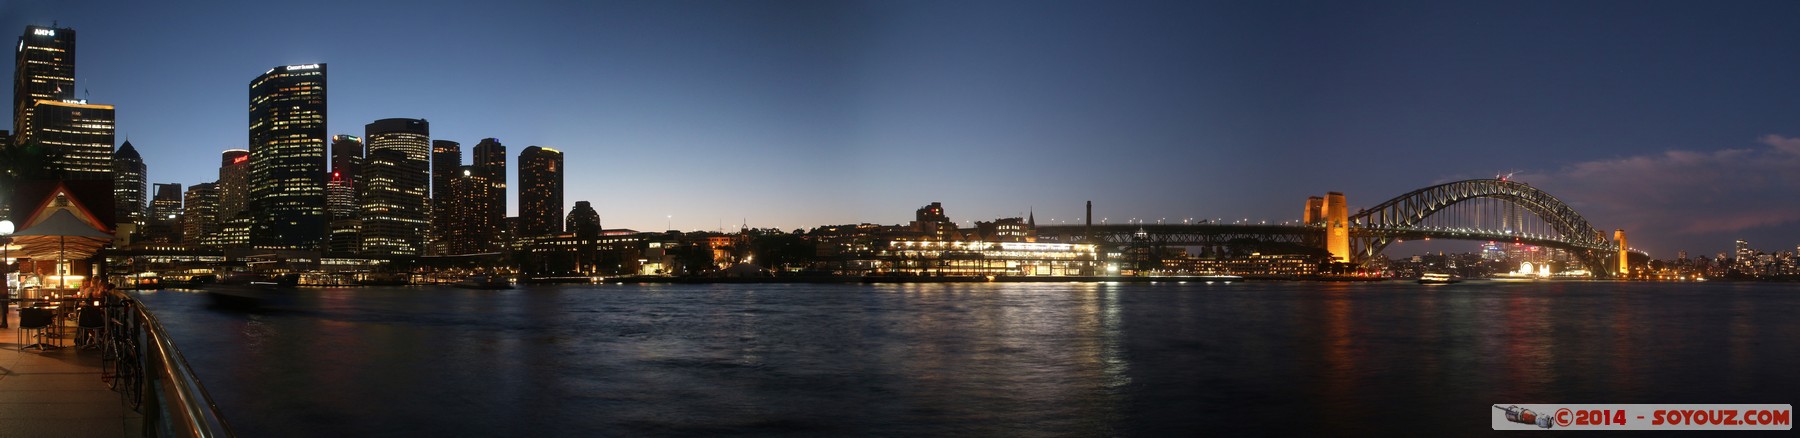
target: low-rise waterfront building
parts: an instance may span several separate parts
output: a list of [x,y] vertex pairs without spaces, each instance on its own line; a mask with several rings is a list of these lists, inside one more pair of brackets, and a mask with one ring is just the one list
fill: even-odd
[[1103,271],[1095,246],[1090,244],[1076,244],[1011,242],[910,240],[898,240],[890,242],[876,254],[870,275],[949,276],[1079,276],[1100,275]]

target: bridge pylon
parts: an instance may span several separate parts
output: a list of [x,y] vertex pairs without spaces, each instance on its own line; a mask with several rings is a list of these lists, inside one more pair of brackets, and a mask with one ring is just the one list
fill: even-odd
[[1329,192],[1325,197],[1311,196],[1307,199],[1302,221],[1305,225],[1321,227],[1324,234],[1324,248],[1334,262],[1346,263],[1352,261],[1352,255],[1346,198],[1342,192]]
[[1628,262],[1628,249],[1625,231],[1622,229],[1616,229],[1614,233],[1618,248],[1618,270],[1617,274],[1622,278],[1628,278],[1630,274]]

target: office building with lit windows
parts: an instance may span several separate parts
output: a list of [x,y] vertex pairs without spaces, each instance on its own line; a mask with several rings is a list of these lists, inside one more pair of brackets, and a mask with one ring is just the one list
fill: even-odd
[[537,146],[531,146],[524,149],[519,156],[520,237],[548,236],[561,233],[563,229],[563,154],[555,149]]
[[462,150],[458,142],[446,140],[433,140],[431,159],[431,221],[432,225],[431,238],[433,243],[432,254],[444,254],[447,249],[444,243],[446,239],[452,216],[449,212],[452,210],[451,181],[467,171],[461,164],[462,158]]
[[569,213],[567,219],[566,232],[582,237],[593,237],[598,236],[602,229],[601,218],[589,201],[577,201]]
[[364,147],[362,138],[350,135],[334,135],[331,141],[331,165],[330,170],[335,174],[341,175],[353,183],[360,175],[360,168],[364,155]]
[[36,103],[43,100],[55,102],[74,101],[76,97],[75,89],[76,33],[73,29],[31,25],[26,27],[17,44],[12,106],[13,118],[12,133],[21,140]]
[[423,254],[429,225],[430,144],[429,123],[421,119],[392,118],[379,120],[366,125],[365,137],[367,149],[362,169],[363,177],[360,185],[362,253],[381,256],[415,256]]
[[115,213],[116,222],[120,224],[132,224],[133,229],[144,226],[148,189],[146,177],[147,167],[133,145],[128,140],[115,152],[113,162],[113,174]]
[[173,244],[180,243],[182,235],[182,230],[180,222],[183,212],[183,193],[181,184],[173,183],[158,183],[154,185],[154,196],[151,201],[148,216],[148,228],[144,234],[149,241],[159,244]]
[[112,176],[112,160],[114,144],[114,106],[90,104],[79,101],[61,101],[39,100],[30,105],[31,113],[24,121],[21,144],[36,143],[54,155],[51,164],[63,179],[93,180],[110,180]]
[[485,178],[475,173],[472,166],[463,166],[447,184],[447,191],[442,209],[436,211],[444,221],[443,236],[447,255],[460,255],[492,252],[498,249],[494,245],[498,237],[499,224],[491,221],[490,214],[493,188]]
[[184,211],[181,219],[182,233],[181,242],[190,246],[195,246],[200,244],[208,237],[218,232],[220,228],[220,223],[217,216],[218,198],[217,184],[213,182],[191,185],[187,190],[184,200]]
[[330,219],[328,227],[328,242],[326,251],[338,254],[352,254],[360,252],[361,244],[361,235],[360,206],[357,201],[356,190],[351,179],[338,170],[334,170],[327,184],[327,208]]
[[502,246],[504,225],[507,215],[507,161],[506,148],[497,138],[484,138],[473,148],[471,172],[473,176],[480,178],[488,183],[487,197],[484,203],[487,217],[482,223],[492,224],[495,229],[490,234],[494,237],[479,243],[482,247],[480,252],[490,252],[499,250]]
[[341,173],[334,171],[328,179],[326,188],[327,206],[327,212],[330,220],[348,219],[357,217],[360,209],[350,179]]
[[241,149],[232,149],[221,152],[221,165],[219,170],[218,185],[220,204],[217,213],[221,222],[229,220],[247,211],[247,204],[249,197],[249,151]]
[[251,245],[263,248],[292,249],[319,249],[323,243],[326,226],[324,186],[326,173],[327,68],[325,64],[303,64],[272,68],[251,82],[249,88],[249,192],[248,207],[252,218]]

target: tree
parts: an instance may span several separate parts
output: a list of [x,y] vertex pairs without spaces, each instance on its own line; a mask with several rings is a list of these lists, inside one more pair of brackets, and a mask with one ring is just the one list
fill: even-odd
[[789,266],[802,266],[810,262],[815,254],[816,250],[813,244],[802,236],[797,234],[777,233],[754,235],[749,246],[758,264],[774,270]]
[[60,160],[60,149],[49,148],[35,141],[17,145],[0,145],[0,206],[10,206],[11,196],[22,182],[38,180],[53,180],[62,179],[63,173],[59,166],[54,165]]
[[694,275],[708,271],[713,270],[713,255],[711,249],[702,244],[686,243],[675,247],[672,251],[674,260],[678,267],[678,272],[688,275]]

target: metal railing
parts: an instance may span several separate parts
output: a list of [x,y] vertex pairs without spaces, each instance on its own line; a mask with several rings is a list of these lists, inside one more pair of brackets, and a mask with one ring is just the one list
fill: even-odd
[[[114,290],[107,295],[108,305],[124,309],[122,316],[126,320],[126,333],[108,334],[108,339],[122,335],[133,341],[124,344],[135,345],[136,378],[130,383],[138,386],[135,391],[143,400],[138,412],[144,416],[144,431],[146,436],[169,437],[230,437],[234,434],[215,403],[174,343],[155,317],[134,298]],[[121,390],[128,395],[134,391]]]

